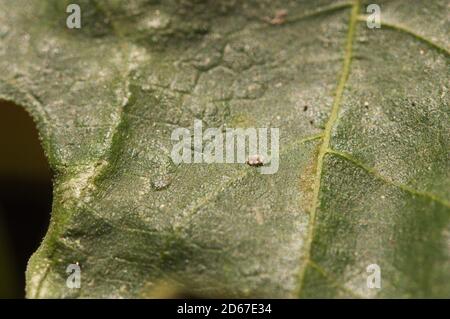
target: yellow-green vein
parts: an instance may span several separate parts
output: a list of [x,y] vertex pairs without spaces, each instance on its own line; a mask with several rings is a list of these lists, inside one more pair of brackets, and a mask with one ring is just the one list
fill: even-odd
[[337,87],[334,99],[330,116],[326,124],[321,145],[317,159],[315,180],[313,189],[314,193],[313,200],[310,211],[310,216],[308,232],[305,245],[305,253],[299,276],[299,283],[297,295],[300,296],[302,291],[306,271],[310,258],[312,243],[314,235],[314,229],[317,209],[319,205],[319,196],[321,184],[322,169],[324,157],[329,147],[331,134],[333,128],[338,117],[342,97],[347,80],[349,75],[352,56],[353,44],[356,26],[360,5],[359,0],[355,0],[352,6],[344,56],[344,60],[340,78]]

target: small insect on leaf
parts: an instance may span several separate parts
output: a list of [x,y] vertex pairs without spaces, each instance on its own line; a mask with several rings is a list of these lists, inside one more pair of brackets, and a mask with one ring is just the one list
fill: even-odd
[[258,167],[263,165],[264,163],[264,158],[260,155],[256,155],[258,154],[249,156],[246,162],[249,166],[254,166]]

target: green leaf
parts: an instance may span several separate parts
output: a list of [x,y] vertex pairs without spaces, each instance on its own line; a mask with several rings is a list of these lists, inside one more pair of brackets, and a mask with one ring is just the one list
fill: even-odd
[[[369,1],[217,1],[78,1],[82,14],[82,29],[66,28],[66,7],[71,1],[1,1],[0,6],[0,98],[23,105],[35,118],[50,165],[55,172],[53,209],[50,228],[38,251],[31,258],[27,273],[27,296],[31,298],[64,297],[160,297],[168,296],[283,297],[450,297],[450,156],[449,27],[448,2],[444,0],[422,1],[380,1],[382,25],[380,29],[368,29],[364,15]],[[174,164],[171,159],[171,133],[175,127],[192,127],[194,119],[202,119],[207,127],[280,127],[280,168],[275,175],[262,175],[253,167],[242,164]],[[68,289],[66,266],[76,263],[81,267],[81,289]],[[378,264],[381,271],[381,289],[367,287],[368,265]]]

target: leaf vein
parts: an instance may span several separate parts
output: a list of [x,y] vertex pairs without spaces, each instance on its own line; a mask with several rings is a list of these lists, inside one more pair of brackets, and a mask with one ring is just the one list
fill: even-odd
[[[441,46],[433,41],[417,33],[402,25],[390,22],[382,21],[381,25],[382,27],[384,26],[390,29],[405,33],[415,38],[420,41],[425,43],[437,50],[439,52],[444,54],[445,55],[450,56],[450,50]],[[358,16],[358,21],[361,22],[366,22],[367,20],[367,16],[365,15],[362,15]]]
[[350,67],[352,58],[353,44],[355,35],[356,25],[360,4],[359,0],[355,0],[352,5],[344,55],[344,60],[340,77],[338,82],[330,116],[326,124],[322,142],[317,159],[316,170],[316,174],[314,184],[314,193],[310,216],[309,226],[306,241],[306,252],[303,258],[303,262],[300,268],[297,296],[300,296],[302,291],[307,267],[310,259],[315,222],[319,199],[319,195],[321,186],[322,169],[324,157],[330,144],[331,132],[335,124],[339,114],[341,101],[346,83],[350,72]]
[[362,169],[371,175],[387,184],[398,188],[413,195],[427,198],[428,200],[436,202],[450,209],[450,202],[444,199],[440,198],[436,195],[432,193],[419,191],[408,186],[394,181],[382,175],[376,170],[373,168],[369,167],[361,162],[354,158],[349,154],[337,151],[328,148],[327,153],[335,155],[346,160],[350,162],[356,166]]

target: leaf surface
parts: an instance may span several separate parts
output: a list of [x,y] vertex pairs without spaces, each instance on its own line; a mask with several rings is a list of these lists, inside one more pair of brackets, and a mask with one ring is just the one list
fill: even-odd
[[[38,251],[31,258],[27,273],[27,297],[161,297],[173,295],[243,297],[450,297],[450,206],[449,9],[447,1],[380,1],[382,29],[368,29],[365,18],[366,1],[190,1],[80,1],[83,28],[70,30],[65,25],[69,1],[4,1],[0,1],[0,98],[23,105],[35,118],[49,162],[55,172],[53,209],[50,228]],[[192,127],[195,119],[201,119],[206,127],[280,127],[280,170],[274,175],[262,175],[253,167],[241,164],[173,164],[170,155],[172,149],[171,132],[178,127]],[[81,289],[66,288],[67,265],[76,263],[81,266]],[[367,288],[367,265],[380,265],[382,289]],[[276,19],[279,10],[286,10],[287,16]]]

